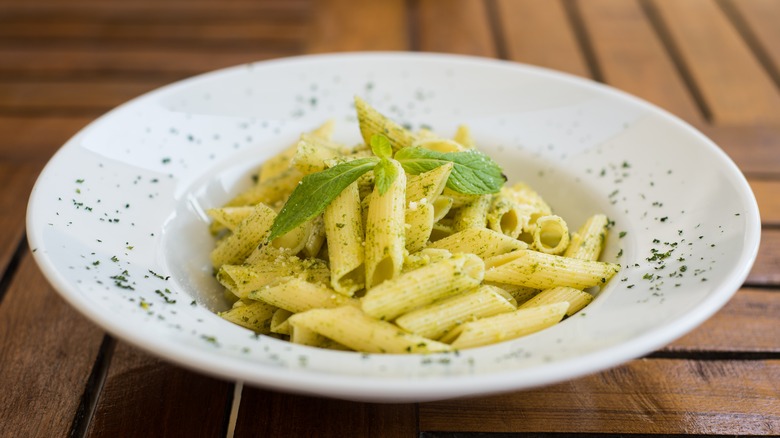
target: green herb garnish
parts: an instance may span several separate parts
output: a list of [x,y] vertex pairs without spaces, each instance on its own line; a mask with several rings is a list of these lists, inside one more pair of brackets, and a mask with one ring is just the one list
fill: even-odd
[[498,192],[506,180],[499,166],[485,154],[475,150],[459,152],[442,153],[419,147],[408,147],[400,149],[393,158],[392,154],[393,148],[389,139],[381,134],[373,134],[370,140],[371,148],[376,157],[363,158],[339,164],[323,171],[307,175],[300,182],[274,221],[268,237],[268,242],[285,234],[305,222],[317,216],[348,186],[370,170],[374,170],[375,184],[380,195],[385,194],[397,177],[399,171],[393,161],[398,161],[407,173],[418,174],[434,169],[449,162],[455,163],[447,183],[447,187],[459,193],[480,195]]
[[450,162],[454,163],[452,172],[447,182],[447,187],[459,193],[476,195],[497,193],[508,178],[503,174],[500,167],[488,156],[476,150],[472,149],[460,152],[453,152],[443,153],[419,147],[410,147],[399,150],[394,158],[401,163],[405,171],[411,174],[420,174]]

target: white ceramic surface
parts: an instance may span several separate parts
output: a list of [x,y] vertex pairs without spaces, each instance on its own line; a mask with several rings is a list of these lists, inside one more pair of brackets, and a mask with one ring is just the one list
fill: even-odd
[[[557,72],[507,62],[448,55],[387,53],[357,53],[291,58],[234,67],[172,84],[128,102],[90,124],[59,150],[41,174],[30,198],[27,220],[29,243],[43,272],[65,300],[112,335],[179,365],[220,377],[281,390],[366,401],[422,401],[522,389],[557,382],[608,368],[658,349],[696,327],[725,304],[746,278],[758,250],[761,224],[755,198],[740,171],[716,145],[679,119],[638,99],[605,86]],[[329,117],[339,122],[335,138],[350,144],[360,141],[351,100],[360,94],[384,113],[415,128],[426,126],[443,135],[453,134],[458,124],[468,123],[479,146],[502,165],[511,182],[523,180],[537,189],[573,228],[591,214],[604,211],[615,223],[603,257],[624,267],[585,310],[553,328],[519,339],[454,354],[416,355],[371,355],[313,349],[254,334],[220,319],[212,312],[225,308],[207,256],[213,245],[204,210],[221,204],[249,183],[253,168]]]

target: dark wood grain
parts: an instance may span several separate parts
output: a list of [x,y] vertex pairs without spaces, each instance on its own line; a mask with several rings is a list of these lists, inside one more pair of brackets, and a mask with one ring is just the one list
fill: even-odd
[[780,19],[780,10],[774,0],[726,0],[720,2],[724,9],[731,17],[733,22],[744,38],[754,51],[766,70],[772,77],[776,84],[780,85],[780,26],[776,26]]
[[620,89],[636,95],[662,107],[691,123],[702,122],[702,116],[694,99],[656,33],[638,1],[632,0],[593,0],[575,3],[579,8],[601,72],[605,82]]
[[721,352],[780,353],[780,345],[777,341],[780,337],[780,300],[778,300],[778,291],[773,290],[745,288],[739,291],[721,310],[695,330],[668,346],[665,350],[670,351],[703,352]]
[[82,397],[103,337],[103,332],[87,321],[71,307],[59,298],[43,277],[28,252],[22,259],[20,266],[0,307],[0,370],[0,416],[3,432],[15,436],[39,436],[44,437],[68,435]]
[[[26,163],[12,163],[0,161],[0,227],[3,231],[0,235],[0,272],[5,273],[7,267],[16,253],[21,252],[26,244],[22,240],[24,233],[24,225],[27,199],[36,177],[40,166],[36,164]],[[0,291],[0,297],[2,297],[2,291]]]
[[780,92],[764,68],[715,2],[708,0],[654,0],[651,7],[658,13],[678,52],[680,61],[690,74],[714,121],[720,124],[738,125],[768,123],[777,123],[780,119],[780,112],[776,111],[780,104]]
[[98,437],[119,436],[176,436],[211,437],[223,435],[227,429],[233,385],[227,382],[203,376],[163,362],[120,341],[112,356],[110,366],[91,422],[88,436]]
[[417,436],[416,404],[380,404],[362,403],[285,394],[245,387],[236,424],[235,437],[277,436],[282,437],[375,437],[375,436],[403,438]]
[[73,79],[87,78],[91,79],[108,77],[119,78],[156,77],[171,82],[181,78],[217,69],[250,62],[262,61],[291,54],[290,49],[269,48],[261,44],[251,48],[212,48],[197,46],[184,48],[160,47],[92,47],[56,48],[48,46],[30,47],[0,47],[0,80],[8,80],[21,77],[38,80]]
[[605,434],[610,433],[765,435],[780,433],[780,412],[777,408],[777,399],[780,395],[777,382],[780,377],[780,361],[696,361],[658,359],[633,361],[626,365],[598,374],[541,389],[477,399],[424,403],[420,405],[420,430],[487,432],[549,432]]
[[498,54],[490,21],[487,7],[484,1],[460,0],[450,0],[445,7],[439,0],[417,0],[417,22],[419,37],[419,49],[424,51],[454,53],[461,54],[494,57]]
[[757,258],[753,267],[747,278],[746,283],[752,286],[771,286],[776,287],[780,286],[780,229],[771,228],[762,230],[761,242]]
[[322,0],[315,3],[312,27],[306,50],[310,53],[318,53],[346,51],[408,50],[410,46],[407,18],[408,13],[405,0],[385,0],[377,2],[355,2],[347,0]]
[[505,46],[507,59],[546,67],[590,78],[591,73],[588,68],[563,4],[560,0],[543,1],[529,0],[495,0],[497,20]]

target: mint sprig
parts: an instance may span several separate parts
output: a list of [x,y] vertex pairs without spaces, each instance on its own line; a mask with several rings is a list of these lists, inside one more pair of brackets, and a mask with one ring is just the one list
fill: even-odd
[[323,171],[306,175],[296,187],[273,223],[269,234],[268,242],[283,235],[319,214],[348,186],[369,171],[374,170],[375,185],[380,195],[386,193],[398,176],[398,168],[392,163],[393,159],[399,162],[405,171],[411,174],[419,174],[433,169],[449,162],[455,163],[446,186],[459,193],[480,195],[498,192],[506,180],[499,166],[485,154],[475,150],[444,153],[417,147],[407,147],[399,150],[393,158],[391,143],[384,135],[374,134],[370,140],[370,146],[376,157],[363,158],[339,164]]
[[280,212],[276,217],[271,227],[268,242],[287,233],[301,224],[317,216],[347,187],[361,176],[376,167],[379,159],[375,157],[367,157],[339,164],[323,171],[306,175],[296,187]]
[[429,171],[451,161],[454,165],[446,186],[458,193],[479,195],[497,193],[506,181],[506,177],[499,166],[488,156],[474,149],[458,152],[443,153],[419,147],[410,147],[399,150],[394,158],[399,161],[407,173],[418,174]]

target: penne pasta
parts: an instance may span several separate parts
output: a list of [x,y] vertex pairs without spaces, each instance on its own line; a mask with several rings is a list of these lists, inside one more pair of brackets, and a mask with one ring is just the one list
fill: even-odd
[[372,194],[368,209],[366,224],[365,251],[365,287],[369,290],[387,280],[395,278],[401,272],[405,247],[405,194],[406,180],[403,169],[398,162],[393,161],[392,165],[396,167],[399,174],[386,193],[380,195],[376,187]]
[[450,342],[453,348],[462,349],[488,345],[524,336],[549,327],[559,322],[563,317],[569,305],[564,302],[531,308],[519,309],[513,312],[500,314],[461,325],[448,336],[446,342]]
[[517,306],[513,297],[498,287],[483,285],[478,288],[431,304],[402,315],[395,320],[396,324],[407,331],[432,339],[437,339],[456,326],[474,320],[516,310]]
[[429,248],[445,249],[453,253],[465,252],[474,254],[483,259],[518,250],[527,248],[527,245],[523,242],[486,228],[469,228],[438,240],[430,244]]
[[604,284],[619,270],[619,266],[610,263],[582,260],[546,254],[530,250],[520,250],[508,254],[496,256],[486,260],[485,280],[511,284],[539,289],[545,289],[562,286],[584,289]]
[[359,194],[357,182],[351,184],[326,208],[324,214],[325,234],[330,248],[337,249],[329,252],[329,257],[331,272],[331,285],[337,292],[350,296],[365,286],[365,257],[363,244],[364,238]]
[[450,351],[451,347],[445,344],[403,331],[395,325],[369,317],[358,309],[353,307],[341,307],[332,309],[316,309],[294,315],[289,319],[294,331],[301,327],[313,331],[333,340],[354,350],[371,353],[422,353]]
[[482,281],[484,273],[484,264],[482,260],[471,254],[460,254],[450,258],[431,263],[412,271],[405,272],[397,278],[383,283],[368,291],[362,299],[362,308],[365,313],[378,319],[392,321],[398,316],[409,311],[437,300],[477,286]]

